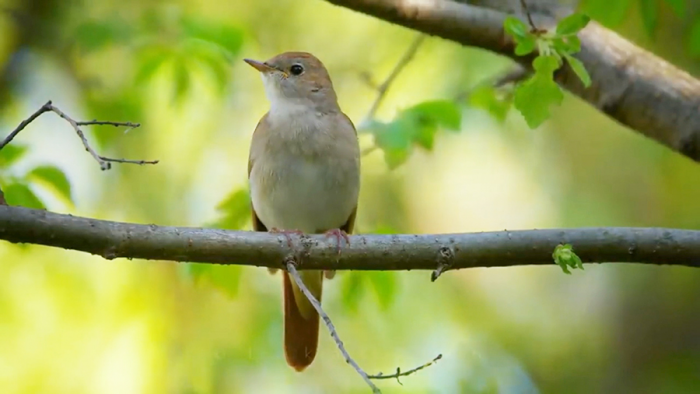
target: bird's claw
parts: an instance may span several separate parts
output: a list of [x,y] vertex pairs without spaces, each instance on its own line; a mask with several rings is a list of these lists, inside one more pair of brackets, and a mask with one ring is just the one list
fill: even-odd
[[329,236],[333,236],[336,238],[337,246],[337,253],[340,254],[341,252],[341,238],[345,240],[346,244],[349,245],[350,243],[349,237],[347,233],[345,231],[336,228],[328,231],[324,234],[328,237]]
[[290,235],[295,235],[302,236],[305,234],[300,230],[296,229],[288,230],[283,230],[276,228],[272,228],[268,231],[271,233],[274,233],[283,235],[286,239],[287,241],[288,247],[293,248],[293,244]]

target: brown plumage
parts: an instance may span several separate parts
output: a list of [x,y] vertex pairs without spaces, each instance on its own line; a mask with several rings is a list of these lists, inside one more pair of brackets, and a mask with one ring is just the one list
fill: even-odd
[[[253,226],[256,231],[322,233],[335,230],[333,235],[339,237],[337,230],[350,234],[353,230],[359,191],[360,154],[356,131],[350,119],[340,110],[330,78],[323,64],[311,54],[300,52],[286,52],[263,63],[246,59],[250,65],[261,71],[267,96],[271,104],[270,111],[263,116],[253,134],[250,151],[248,172],[250,185]],[[318,347],[319,314],[285,271],[283,275],[284,316],[284,349],[288,364],[301,372],[314,360]],[[316,298],[321,302],[323,285],[323,272],[304,270],[299,272],[305,285]]]

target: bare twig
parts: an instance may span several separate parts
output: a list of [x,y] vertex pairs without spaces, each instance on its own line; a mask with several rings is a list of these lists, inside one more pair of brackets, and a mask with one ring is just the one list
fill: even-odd
[[432,365],[442,358],[442,354],[440,354],[430,361],[422,365],[407,371],[402,372],[398,366],[395,374],[385,375],[381,372],[375,375],[369,375],[368,378],[377,380],[382,379],[391,379],[395,378],[399,384],[403,385],[399,379],[401,377],[410,375],[416,372],[428,367]]
[[323,320],[337,346],[348,364],[350,364],[370,387],[373,393],[381,393],[380,389],[370,380],[368,376],[351,357],[345,348],[342,341],[339,337],[335,328],[331,320],[322,308],[320,303],[310,292],[303,282],[295,266],[295,262],[291,259],[287,259],[286,264],[287,270],[297,285],[307,298],[316,310]]
[[4,197],[4,194],[2,190],[0,188],[0,205],[8,205]]
[[532,19],[531,14],[528,8],[525,0],[520,0],[524,13],[525,13],[533,33],[539,31],[537,27],[535,25]]
[[412,60],[420,46],[426,38],[426,34],[418,34],[399,61],[398,61],[389,75],[377,88],[377,96],[369,110],[365,121],[369,121],[373,119],[389,88],[407,64]]
[[158,160],[151,161],[145,160],[136,160],[109,158],[98,154],[90,145],[79,126],[92,125],[111,125],[117,127],[123,126],[133,128],[141,126],[138,123],[126,122],[96,121],[98,120],[88,121],[76,121],[59,109],[53,105],[51,101],[49,101],[29,117],[20,123],[0,144],[0,150],[10,143],[17,134],[42,114],[46,112],[53,112],[65,120],[72,126],[82,142],[85,148],[100,165],[102,170],[110,170],[112,162],[120,163],[139,164],[157,164]]

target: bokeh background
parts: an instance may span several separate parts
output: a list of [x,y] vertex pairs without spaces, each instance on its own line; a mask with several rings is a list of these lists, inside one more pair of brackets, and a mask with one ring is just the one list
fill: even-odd
[[[263,60],[287,50],[310,51],[323,60],[332,75],[342,108],[358,125],[377,94],[369,81],[381,82],[417,35],[411,31],[317,0],[195,1],[2,0],[0,21],[0,137],[48,100],[75,118],[141,122],[141,128],[85,127],[89,139],[106,156],[161,160],[156,166],[117,165],[105,173],[83,149],[69,125],[50,112],[33,123],[0,156],[0,180],[9,202],[102,219],[169,225],[250,229],[246,191],[248,146],[254,126],[268,108],[259,75],[242,61],[245,56]],[[567,276],[556,266],[466,270],[448,273],[432,284],[428,272],[343,272],[327,283],[323,301],[350,353],[370,374],[412,368],[442,354],[442,361],[401,381],[377,381],[385,393],[679,393],[700,391],[700,271],[691,268],[626,265],[590,265]],[[103,259],[81,253],[43,247],[0,243],[0,392],[5,393],[362,393],[368,388],[343,359],[322,326],[317,361],[301,375],[287,367],[282,351],[281,278],[261,268]],[[531,131],[517,112],[485,86],[513,65],[505,58],[429,37],[391,88],[376,117],[389,122],[399,110],[430,100],[456,100],[462,121],[458,131],[438,131],[432,149],[413,147],[402,164],[389,169],[380,148],[363,157],[362,189],[357,228],[362,233],[435,233],[584,226],[657,226],[700,229],[700,166],[611,121],[570,94],[545,125]],[[590,0],[582,8],[631,40],[694,74],[700,73],[700,1],[610,1]],[[372,134],[361,133],[362,148],[373,146]]]

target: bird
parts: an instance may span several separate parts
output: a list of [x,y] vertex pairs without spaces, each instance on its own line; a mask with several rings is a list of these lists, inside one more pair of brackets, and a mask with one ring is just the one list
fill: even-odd
[[[270,106],[258,123],[252,135],[249,154],[248,173],[253,230],[280,233],[286,237],[291,247],[291,234],[323,234],[336,237],[338,252],[343,239],[349,243],[348,235],[353,231],[357,212],[360,184],[360,148],[356,129],[352,121],[340,108],[335,90],[327,69],[318,58],[307,52],[283,52],[263,62],[247,58],[243,60],[257,70],[262,77],[264,91]],[[283,287],[284,323],[283,348],[287,364],[300,373],[314,361],[317,352],[320,320],[318,312],[302,292],[288,272],[282,271]],[[334,276],[334,271],[300,270],[300,275],[304,284],[320,303],[322,298],[324,275],[328,280]]]

